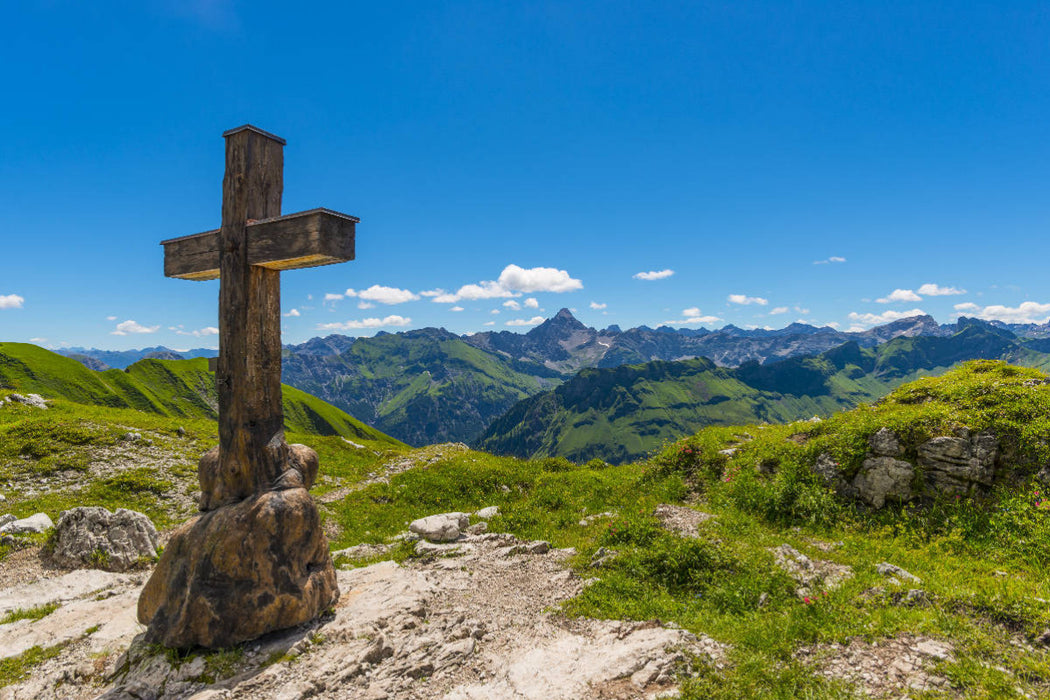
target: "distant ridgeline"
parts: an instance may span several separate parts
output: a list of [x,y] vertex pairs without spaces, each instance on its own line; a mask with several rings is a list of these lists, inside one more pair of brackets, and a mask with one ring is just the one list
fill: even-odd
[[[178,360],[141,360],[122,370],[93,371],[74,359],[60,355],[31,344],[0,343],[0,389],[40,394],[46,398],[62,399],[81,404],[117,408],[129,408],[171,417],[215,418],[217,414],[217,397],[213,374],[209,372],[206,359]],[[392,442],[389,437],[357,420],[336,407],[293,387],[282,387],[286,428],[293,431]]]
[[[612,368],[655,361],[676,361],[707,357],[716,368],[757,364],[759,368],[772,367],[791,358],[815,356],[851,342],[860,348],[873,348],[896,338],[947,339],[970,325],[1017,337],[1011,342],[1037,352],[1050,351],[1050,325],[1012,325],[961,318],[957,324],[939,325],[930,315],[905,319],[854,334],[796,323],[779,330],[744,330],[731,325],[714,332],[704,329],[636,328],[623,331],[615,325],[601,330],[585,327],[565,308],[525,334],[502,331],[459,336],[442,329],[429,328],[365,338],[334,335],[283,348],[283,382],[323,399],[389,435],[415,446],[449,441],[476,442],[481,436],[494,437],[488,427],[520,401],[554,389],[584,368]],[[882,395],[889,387],[881,375],[852,399],[803,401],[807,417]],[[997,360],[994,347],[967,347],[961,354]],[[76,349],[78,355],[112,364],[118,360],[100,351]],[[631,441],[623,454],[643,454],[647,449]],[[796,415],[766,409],[767,421]],[[711,409],[702,415],[716,419],[722,412]],[[606,444],[611,446],[621,439],[610,435]],[[149,348],[149,352],[165,352],[164,348]],[[667,433],[648,426],[662,437]],[[757,408],[744,414],[762,414]],[[779,371],[789,373],[794,364]]]
[[609,369],[587,369],[555,389],[522,401],[493,423],[476,445],[493,453],[525,457],[562,456],[578,462],[597,457],[616,464],[642,458],[665,443],[711,425],[740,425],[767,422],[788,422],[818,416],[822,417],[883,396],[902,383],[921,376],[940,374],[961,362],[974,359],[999,359],[1047,371],[1050,365],[1050,340],[1020,338],[1009,330],[978,321],[962,320],[951,335],[900,337],[870,349],[853,341],[815,356],[793,358],[766,365],[751,361],[734,368],[718,367],[708,359],[640,364]]

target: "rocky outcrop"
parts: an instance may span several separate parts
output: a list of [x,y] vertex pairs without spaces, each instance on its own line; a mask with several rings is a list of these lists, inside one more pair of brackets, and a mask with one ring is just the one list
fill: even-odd
[[43,397],[37,394],[32,394],[24,395],[13,393],[7,397],[10,401],[45,410],[48,408],[46,401]]
[[797,597],[803,599],[837,588],[842,582],[852,577],[854,572],[851,567],[826,560],[811,559],[789,545],[784,544],[770,550],[778,566],[787,573],[800,585],[796,590]]
[[990,486],[994,480],[996,462],[999,454],[999,441],[993,434],[986,432],[972,434],[967,428],[960,428],[954,436],[936,437],[918,446],[919,463],[925,471],[928,488],[934,493],[953,494],[967,494],[981,486]]
[[811,470],[843,497],[856,498],[875,508],[881,508],[888,502],[904,503],[923,496],[965,495],[992,485],[1001,446],[996,436],[988,432],[973,433],[966,427],[957,429],[954,435],[935,437],[919,445],[912,451],[907,451],[896,434],[884,426],[869,437],[869,451],[851,482],[847,482],[834,459],[826,453],[819,455]]
[[449,542],[457,539],[469,525],[469,515],[461,512],[453,512],[424,517],[411,522],[409,526],[410,531],[431,542]]
[[873,456],[865,459],[852,484],[860,498],[875,508],[881,508],[888,501],[905,502],[911,500],[914,496],[912,484],[915,476],[915,469],[911,463],[888,456]]
[[44,513],[37,513],[26,518],[9,521],[0,528],[0,534],[13,535],[36,534],[44,533],[54,527],[54,523],[48,515]]
[[157,567],[141,595],[138,606],[138,619],[149,626],[146,639],[171,647],[224,647],[258,637],[265,633],[307,622],[339,600],[334,569],[316,506],[304,487],[266,492],[203,514],[180,527],[172,536]]
[[149,518],[142,513],[120,508],[114,514],[102,507],[77,507],[61,513],[55,530],[52,560],[60,566],[72,568],[100,568],[113,571],[125,571],[144,561],[150,561],[156,557],[159,544],[159,535]]

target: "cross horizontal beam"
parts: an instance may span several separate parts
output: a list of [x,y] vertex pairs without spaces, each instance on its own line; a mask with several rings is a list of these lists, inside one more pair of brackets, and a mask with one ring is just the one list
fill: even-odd
[[[358,218],[322,208],[247,223],[247,256],[249,264],[275,270],[299,269],[349,261],[355,258],[355,228]],[[162,241],[165,253],[164,274],[168,277],[199,281],[219,278],[220,244],[220,229]]]

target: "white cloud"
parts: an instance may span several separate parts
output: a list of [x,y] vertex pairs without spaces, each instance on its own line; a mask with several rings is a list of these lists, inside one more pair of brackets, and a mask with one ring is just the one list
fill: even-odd
[[769,311],[769,315],[777,315],[787,313],[790,309],[787,307],[776,307]]
[[424,297],[435,297],[440,296],[447,293],[444,289],[438,289],[421,291],[419,294]]
[[391,315],[384,318],[367,318],[360,320],[351,320],[340,323],[326,323],[317,325],[317,330],[345,330],[379,328],[386,326],[406,326],[411,323],[411,319],[397,315]]
[[348,288],[344,293],[347,298],[352,298],[358,296],[358,292],[354,289],[352,288]]
[[760,297],[753,297],[741,294],[730,294],[726,299],[731,303],[741,305],[746,305],[755,304],[763,306],[768,305],[768,300]]
[[113,321],[117,320],[117,316],[107,316],[106,319],[108,321]]
[[539,308],[539,303],[537,299],[529,297],[525,299],[523,303],[524,307],[529,308]]
[[675,325],[698,324],[714,323],[722,320],[721,318],[710,315],[702,315],[701,310],[697,307],[692,307],[683,309],[682,314],[684,318],[680,320],[663,321],[660,325]]
[[23,297],[15,294],[10,294],[8,295],[0,295],[0,309],[22,308],[25,301]]
[[521,310],[521,304],[514,300],[509,300],[501,304],[505,307],[512,310]]
[[978,311],[982,308],[980,306],[974,303],[970,302],[964,302],[966,303],[955,304],[953,308],[957,311],[965,312],[974,311]]
[[465,310],[464,307],[458,306],[454,306],[449,309],[450,311],[455,312],[461,312]]
[[300,317],[301,315],[300,311],[296,308],[292,308],[283,316],[288,317]]
[[110,334],[121,336],[132,334],[147,334],[154,333],[159,330],[160,326],[144,326],[132,320],[127,320],[117,324],[116,329]]
[[[219,329],[215,327],[207,327],[200,329],[191,331],[179,330],[174,331],[179,335],[199,337],[216,335],[219,333]],[[134,331],[137,332],[146,332],[144,331]]]
[[832,256],[822,260],[818,260],[813,262],[814,265],[819,265],[837,263],[846,263],[846,257],[836,256]]
[[506,326],[533,326],[538,325],[546,320],[541,316],[536,316],[528,320],[522,319],[514,319],[506,322]]
[[866,326],[888,323],[894,321],[915,316],[926,315],[926,312],[918,308],[906,311],[897,311],[889,310],[880,314],[852,312],[848,314],[848,318],[856,324],[860,324]]
[[496,315],[500,314],[500,310],[498,309],[494,309],[490,311],[491,314]]
[[808,308],[804,308],[800,306],[795,306],[794,309],[797,312],[801,314],[806,315],[810,313],[810,311]]
[[483,323],[484,326],[491,326],[495,325],[495,321],[488,321]]
[[923,298],[910,289],[896,289],[886,297],[876,299],[876,302],[882,304],[904,302],[919,302]]
[[[418,300],[420,296],[406,289],[402,289],[378,285],[374,285],[357,293],[357,296],[362,299],[388,305],[393,305]],[[351,290],[348,289],[348,297]]]
[[[324,302],[332,302],[344,299],[346,295],[344,294],[330,293],[326,293],[324,297]],[[352,291],[351,289],[347,291]]]
[[37,343],[37,344],[46,342],[48,338],[40,337],[35,337],[28,340],[32,343]]
[[967,294],[966,290],[953,287],[940,287],[939,285],[931,283],[925,283],[918,290],[918,294],[928,296],[939,296],[960,295]]
[[498,284],[505,289],[521,292],[549,292],[560,293],[578,290],[583,288],[582,281],[572,278],[567,271],[554,268],[542,267],[536,267],[527,269],[511,264],[504,269],[498,280]]
[[594,310],[599,310],[607,308],[607,303],[600,303],[591,301],[589,307]]
[[375,304],[367,301],[360,301],[357,305],[357,309],[367,310],[375,307]]
[[673,275],[674,271],[670,269],[666,269],[658,271],[637,272],[633,277],[635,279],[650,281],[664,279]]
[[1009,307],[1002,305],[990,305],[976,310],[974,305],[959,304],[954,307],[958,310],[964,310],[960,307],[966,307],[966,310],[975,311],[975,317],[985,320],[996,320],[1008,323],[1029,324],[1042,324],[1050,321],[1050,304],[1041,304],[1027,300],[1016,307]]

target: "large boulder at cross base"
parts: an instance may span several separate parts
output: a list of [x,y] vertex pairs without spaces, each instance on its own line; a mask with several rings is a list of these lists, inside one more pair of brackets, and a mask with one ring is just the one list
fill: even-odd
[[73,568],[100,568],[115,571],[124,571],[143,561],[155,559],[160,540],[158,533],[148,516],[138,512],[122,508],[113,513],[102,507],[77,507],[62,512],[55,528],[52,559],[57,565]]
[[[315,482],[319,471],[319,459],[317,453],[310,447],[300,444],[280,445],[274,447],[270,453],[275,461],[281,466],[282,470],[271,485],[273,489],[311,488]],[[231,491],[221,471],[219,456],[219,446],[215,446],[201,457],[198,466],[198,476],[201,486],[200,511],[208,511],[241,500],[241,495]]]
[[149,627],[145,639],[168,647],[185,648],[196,646],[218,648],[253,639],[269,632],[301,624],[318,616],[338,600],[339,594],[333,564],[316,506],[304,487],[266,492],[203,514],[185,523],[174,533],[139,599],[138,620]]

